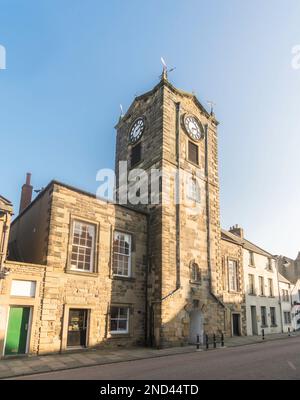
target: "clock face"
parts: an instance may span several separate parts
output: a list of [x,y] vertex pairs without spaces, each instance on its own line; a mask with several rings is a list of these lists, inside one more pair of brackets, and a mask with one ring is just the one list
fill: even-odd
[[145,127],[145,123],[143,118],[142,117],[138,117],[140,118],[136,119],[132,126],[130,130],[129,136],[131,144],[132,143],[136,143],[141,137],[144,131]]
[[196,118],[192,116],[189,115],[184,118],[184,125],[186,130],[189,135],[193,140],[198,141],[202,138],[202,127],[200,127],[200,124]]

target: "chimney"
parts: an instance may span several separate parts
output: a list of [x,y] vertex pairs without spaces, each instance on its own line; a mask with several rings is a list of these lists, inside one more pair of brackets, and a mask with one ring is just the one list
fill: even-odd
[[236,224],[237,225],[235,225],[229,229],[229,233],[230,232],[235,235],[241,238],[242,240],[244,237],[244,230]]
[[26,176],[26,182],[22,187],[19,212],[20,213],[31,203],[33,187],[32,186],[30,183],[31,179],[31,173],[27,173]]

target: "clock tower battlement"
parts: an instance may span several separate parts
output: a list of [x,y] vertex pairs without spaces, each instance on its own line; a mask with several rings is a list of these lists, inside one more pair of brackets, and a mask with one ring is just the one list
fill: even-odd
[[[159,83],[150,91],[136,98],[117,125],[116,156],[117,193],[121,190],[119,183],[119,162],[126,162],[128,172],[135,168],[143,169],[149,176],[152,169],[160,170],[163,174],[159,187],[160,200],[158,204],[135,205],[149,211],[149,227],[148,296],[148,342],[157,346],[184,344],[190,342],[195,342],[197,334],[220,332],[224,326],[224,307],[219,297],[222,289],[220,239],[219,183],[218,168],[217,131],[218,123],[214,114],[207,111],[194,95],[175,88],[163,73]],[[166,197],[170,200],[166,205],[163,200]],[[166,185],[165,176],[171,177]],[[186,176],[185,180],[180,179],[182,175]],[[149,178],[149,192],[151,190]]]

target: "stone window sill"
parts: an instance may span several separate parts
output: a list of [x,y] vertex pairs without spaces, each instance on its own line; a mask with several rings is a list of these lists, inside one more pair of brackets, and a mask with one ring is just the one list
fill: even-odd
[[128,338],[126,339],[133,337],[128,333],[123,333],[125,334],[119,333],[111,333],[109,339],[113,339]]
[[274,324],[269,325],[273,328],[274,328],[279,326],[276,324],[272,325]]
[[199,286],[203,283],[199,281],[190,280],[190,284]]
[[92,272],[77,271],[77,270],[66,269],[65,272],[65,273],[77,275],[84,276],[94,277],[98,277],[98,273]]
[[261,325],[261,328],[265,329],[263,328],[268,328],[270,326],[266,325]]

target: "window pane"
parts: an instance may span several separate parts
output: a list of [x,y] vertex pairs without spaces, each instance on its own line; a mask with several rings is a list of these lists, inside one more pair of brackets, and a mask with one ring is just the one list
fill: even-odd
[[198,146],[195,144],[189,141],[188,144],[188,157],[189,161],[194,162],[192,163],[198,164],[199,160],[198,159]]
[[94,252],[94,247],[95,227],[92,225],[83,223],[78,221],[74,221],[73,230],[72,244],[71,263],[71,267],[75,269],[88,271],[92,271],[93,265],[93,259],[91,256]]
[[130,272],[131,252],[131,235],[118,232],[114,233],[113,256],[113,274],[118,275],[125,276],[129,276]]

